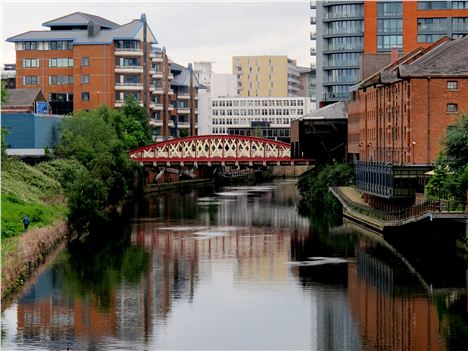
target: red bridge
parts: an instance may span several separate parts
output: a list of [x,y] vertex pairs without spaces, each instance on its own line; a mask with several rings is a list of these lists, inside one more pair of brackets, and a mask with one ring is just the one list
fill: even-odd
[[129,154],[132,159],[142,164],[163,165],[179,165],[183,166],[187,164],[204,165],[305,165],[309,164],[314,160],[299,159],[290,159],[290,145],[285,143],[262,138],[246,136],[222,135],[202,135],[198,136],[179,138],[157,143],[132,150]]

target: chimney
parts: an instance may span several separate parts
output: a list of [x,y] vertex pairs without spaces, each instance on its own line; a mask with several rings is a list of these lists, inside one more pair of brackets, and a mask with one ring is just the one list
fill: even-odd
[[395,63],[398,59],[398,52],[396,48],[392,48],[391,53],[391,63]]
[[87,27],[88,33],[88,37],[95,37],[99,31],[100,30],[100,26],[96,23],[92,21],[89,21]]

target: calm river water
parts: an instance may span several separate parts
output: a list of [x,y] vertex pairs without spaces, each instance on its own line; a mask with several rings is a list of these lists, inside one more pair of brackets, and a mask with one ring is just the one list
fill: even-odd
[[[456,268],[436,276],[450,276],[442,288],[432,286],[430,273],[419,274],[412,265],[411,258],[407,261],[377,240],[342,225],[333,217],[312,218],[299,214],[295,182],[283,180],[269,184],[188,191],[184,194],[166,194],[150,196],[135,205],[130,224],[116,228],[113,236],[104,243],[92,238],[93,244],[72,244],[57,256],[2,314],[2,350],[97,350],[216,349],[399,350],[468,350],[468,326],[465,266],[456,258]],[[416,267],[428,267],[418,256],[413,260]]]

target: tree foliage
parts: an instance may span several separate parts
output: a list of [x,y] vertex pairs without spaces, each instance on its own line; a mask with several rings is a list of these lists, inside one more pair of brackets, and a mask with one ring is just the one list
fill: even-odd
[[2,81],[1,88],[1,102],[2,104],[6,102],[8,94],[8,91],[5,84]]
[[69,217],[69,223],[71,227],[79,232],[88,232],[89,224],[105,220],[107,212],[121,201],[131,186],[134,172],[138,167],[128,156],[128,151],[133,148],[144,145],[147,139],[142,137],[144,129],[139,119],[142,116],[126,115],[122,110],[115,110],[102,106],[95,110],[89,111],[81,111],[63,120],[60,126],[61,138],[54,152],[61,157],[77,159],[85,168],[76,174],[69,170],[68,175],[72,182],[64,186],[70,212]]
[[468,188],[468,114],[462,114],[456,123],[447,129],[444,141],[444,147],[437,161],[434,169],[434,173],[429,180],[425,190],[426,194],[433,198],[458,201],[462,202],[466,200],[466,192]]
[[138,147],[151,143],[151,133],[149,125],[149,117],[145,110],[138,102],[134,96],[127,97],[121,110],[124,115],[123,124],[124,136],[124,140],[128,149],[132,149]]
[[333,195],[329,191],[329,186],[337,186],[354,184],[355,179],[354,170],[350,165],[342,164],[336,164],[332,165],[326,165],[317,168],[300,177],[298,184],[298,188],[302,197],[302,203],[311,210],[316,210],[325,208],[336,207],[337,201]]

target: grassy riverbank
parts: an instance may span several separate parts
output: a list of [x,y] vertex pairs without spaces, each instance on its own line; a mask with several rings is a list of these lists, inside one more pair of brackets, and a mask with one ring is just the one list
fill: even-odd
[[[2,299],[6,297],[20,285],[31,272],[31,270],[43,261],[48,252],[52,250],[64,236],[66,232],[66,221],[67,209],[63,199],[64,193],[61,183],[61,179],[69,168],[75,167],[76,161],[55,160],[41,163],[33,167],[16,159],[3,160],[1,176],[2,190],[1,203],[2,207],[1,224],[2,256],[1,260],[2,270],[1,278],[2,282]],[[28,215],[31,222],[30,227],[25,231],[22,222],[23,215]]]

